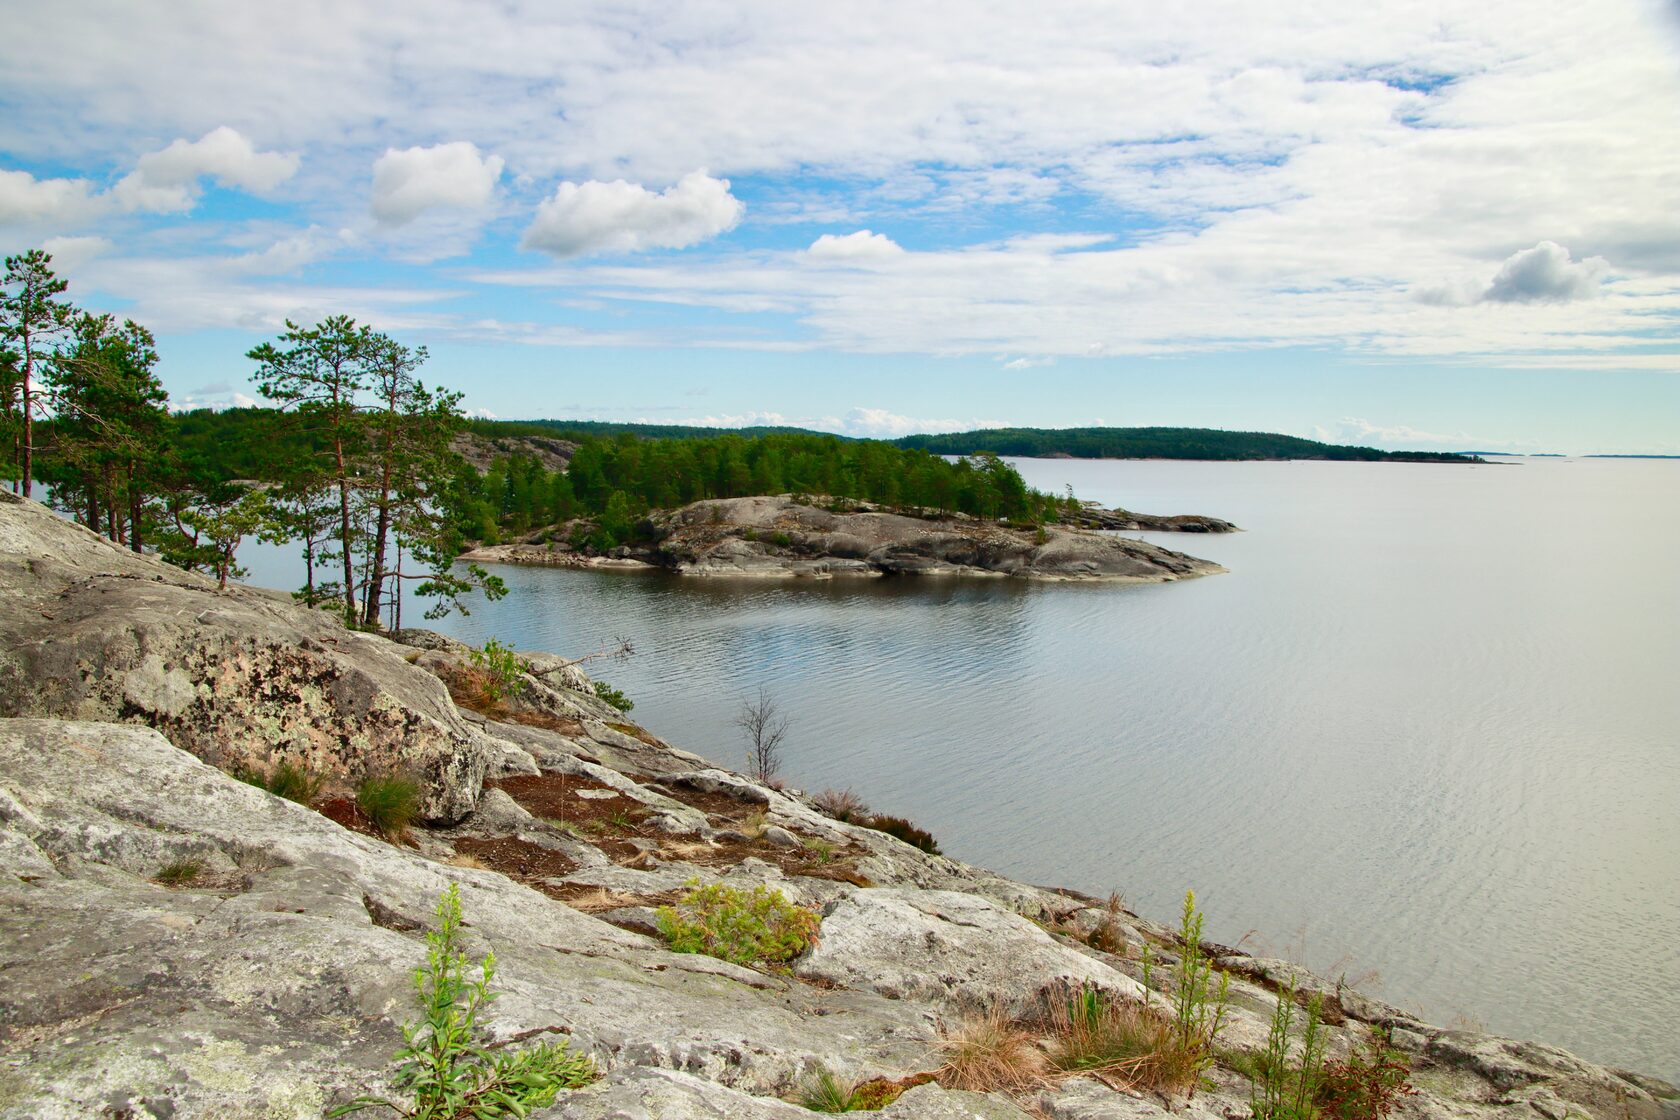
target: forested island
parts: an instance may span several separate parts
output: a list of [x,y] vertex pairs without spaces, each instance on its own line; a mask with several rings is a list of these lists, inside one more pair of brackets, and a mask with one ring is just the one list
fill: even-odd
[[907,436],[896,441],[897,445],[945,455],[967,455],[983,450],[1006,456],[1135,459],[1220,460],[1309,460],[1472,463],[1482,461],[1475,455],[1443,452],[1387,451],[1374,448],[1331,444],[1275,433],[1168,427],[1090,427],[1058,429],[1000,428],[948,434]]

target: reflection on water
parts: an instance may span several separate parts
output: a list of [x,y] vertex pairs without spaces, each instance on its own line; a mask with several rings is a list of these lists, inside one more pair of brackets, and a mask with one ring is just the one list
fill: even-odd
[[873,804],[930,828],[950,854],[1029,880],[1123,894],[1147,915],[1170,919],[1186,886],[1198,890],[1216,940],[1305,957],[1323,970],[1382,973],[1379,995],[1442,1022],[1467,1012],[1498,1032],[1539,1038],[1615,1063],[1680,1077],[1680,595],[1671,573],[1680,550],[1680,462],[1543,460],[1517,466],[1023,461],[1030,483],[1148,511],[1226,516],[1248,531],[1233,536],[1156,538],[1228,566],[1230,574],[1171,585],[1117,587],[937,579],[802,583],[681,581],[662,575],[499,568],[514,594],[440,627],[475,644],[492,635],[516,645],[577,655],[628,634],[637,656],[597,671],[636,699],[635,717],[674,741],[730,765],[744,762],[732,715],[762,683],[793,715],[785,775],[800,787],[851,786]]

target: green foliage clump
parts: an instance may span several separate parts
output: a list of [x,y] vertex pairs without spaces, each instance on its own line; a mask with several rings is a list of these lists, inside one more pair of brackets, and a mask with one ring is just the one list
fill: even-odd
[[503,1117],[522,1117],[551,1103],[560,1092],[590,1084],[598,1075],[590,1057],[570,1052],[565,1040],[518,1049],[494,1048],[481,1039],[480,1016],[497,995],[489,989],[495,974],[495,955],[488,952],[477,969],[480,977],[469,980],[467,956],[461,946],[461,909],[457,886],[450,884],[436,908],[440,927],[427,935],[428,951],[426,965],[414,974],[421,1015],[419,1022],[403,1026],[404,1045],[396,1052],[395,1086],[408,1100],[363,1096],[328,1112],[327,1117],[338,1117],[370,1108],[385,1108],[408,1120],[496,1120]]
[[265,775],[259,771],[244,769],[235,772],[234,776],[240,780],[296,803],[308,806],[318,797],[325,780],[324,776],[287,760],[281,760]]
[[371,825],[392,840],[400,839],[418,815],[420,790],[414,779],[400,774],[387,774],[368,777],[357,787],[356,804]]
[[1299,1061],[1292,1066],[1289,1058],[1291,1046],[1290,1032],[1297,1011],[1296,990],[1293,981],[1279,991],[1265,1047],[1254,1060],[1255,1072],[1251,1089],[1251,1107],[1255,1120],[1313,1120],[1317,1115],[1316,1101],[1327,1041],[1321,1018],[1321,997],[1315,993],[1307,1000]]
[[799,1104],[810,1111],[833,1114],[850,1112],[860,1110],[857,1087],[849,1082],[843,1082],[825,1067],[819,1069],[800,1093]]
[[629,712],[635,707],[634,702],[627,697],[622,691],[601,680],[596,680],[591,683],[596,696],[620,712]]
[[161,869],[154,878],[154,881],[161,885],[172,888],[187,886],[197,881],[204,869],[203,864],[196,859],[184,859],[172,862]]
[[514,649],[491,637],[482,648],[470,650],[470,658],[473,664],[483,675],[481,686],[488,702],[495,703],[505,698],[518,695],[527,685],[522,675],[532,670],[528,659],[520,657]]
[[[1190,1087],[1192,1091],[1203,1072],[1214,1063],[1216,1040],[1224,1024],[1228,1000],[1229,976],[1221,971],[1217,985],[1212,980],[1213,968],[1202,947],[1203,914],[1196,908],[1194,891],[1187,891],[1183,905],[1179,935],[1180,955],[1169,976],[1167,1010],[1172,1026],[1173,1049],[1185,1057],[1191,1076]],[[1142,960],[1143,979],[1146,989],[1152,985],[1154,956],[1146,943]]]
[[928,854],[937,855],[943,854],[932,834],[903,818],[884,815],[876,815],[861,823],[867,827],[894,836]]
[[789,902],[781,892],[760,885],[747,892],[718,883],[702,887],[693,879],[690,888],[674,906],[661,907],[657,915],[657,927],[674,952],[704,954],[743,965],[786,962],[804,952],[816,940],[821,920],[814,911]]

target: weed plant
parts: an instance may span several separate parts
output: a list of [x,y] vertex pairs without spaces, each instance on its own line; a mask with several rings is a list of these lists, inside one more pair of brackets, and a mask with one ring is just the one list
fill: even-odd
[[659,931],[674,952],[703,954],[746,966],[760,962],[780,964],[800,955],[815,942],[821,923],[816,912],[789,902],[781,892],[759,885],[747,892],[718,883],[703,887],[691,879],[688,889],[675,906],[660,907],[656,920]]
[[841,822],[862,823],[870,816],[870,809],[860,796],[849,788],[844,790],[826,789],[813,798],[816,807],[825,814]]
[[1315,1120],[1317,1113],[1316,1102],[1327,1040],[1321,1022],[1321,998],[1316,992],[1307,1001],[1299,1063],[1290,1063],[1291,1029],[1297,1010],[1296,989],[1292,982],[1279,990],[1265,1046],[1255,1061],[1256,1076],[1251,1087],[1251,1104],[1254,1120]]
[[484,1038],[480,1017],[497,995],[489,989],[496,971],[492,952],[472,971],[461,945],[461,910],[457,886],[450,884],[437,907],[438,929],[427,934],[427,962],[414,976],[421,1016],[418,1022],[403,1027],[404,1045],[395,1052],[395,1086],[405,1100],[365,1095],[326,1113],[335,1118],[371,1108],[384,1108],[407,1120],[498,1120],[505,1117],[520,1118],[551,1103],[561,1091],[585,1086],[598,1077],[591,1058],[570,1051],[565,1040],[518,1049],[491,1046]]
[[1409,1083],[1410,1067],[1403,1053],[1392,1048],[1389,1035],[1374,1027],[1373,1033],[1365,1048],[1356,1051],[1345,1061],[1324,1063],[1315,1096],[1321,1115],[1336,1120],[1385,1120],[1403,1098],[1418,1093]]
[[371,825],[393,842],[401,838],[418,815],[419,799],[419,787],[414,780],[399,773],[368,777],[357,788],[356,803]]
[[[1194,1057],[1197,1078],[1212,1065],[1217,1037],[1223,1026],[1228,1002],[1229,976],[1221,971],[1216,985],[1212,979],[1213,969],[1202,948],[1203,914],[1196,908],[1194,892],[1187,890],[1181,916],[1179,960],[1172,970],[1169,998],[1176,1048],[1183,1053]],[[1145,985],[1149,983],[1152,965],[1146,956]]]
[[1095,988],[1078,987],[1048,1000],[1044,1024],[1050,1037],[1047,1053],[1050,1068],[1068,1075],[1096,1074],[1136,1087],[1171,1092],[1183,1091],[1193,1087],[1199,1074],[1198,1053],[1184,1051],[1178,1044],[1173,1025],[1160,1009],[1131,1001],[1118,1000]]

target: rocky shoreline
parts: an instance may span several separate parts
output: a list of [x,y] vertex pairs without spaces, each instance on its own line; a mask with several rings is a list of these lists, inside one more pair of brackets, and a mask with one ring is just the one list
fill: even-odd
[[[938,1079],[951,1030],[979,1008],[1023,1015],[1048,993],[1074,984],[1135,1001],[1186,948],[1169,927],[1079,893],[1020,884],[821,810],[817,800],[721,769],[631,722],[595,694],[585,673],[561,658],[531,653],[516,694],[494,695],[466,647],[426,631],[363,635],[272,593],[215,583],[120,549],[36,505],[0,494],[0,855],[0,970],[0,1119],[311,1120],[362,1091],[387,1091],[436,899],[449,883],[459,886],[472,954],[495,950],[500,995],[487,1022],[497,1040],[563,1036],[597,1063],[602,1079],[531,1115],[539,1120],[793,1120],[814,1115],[788,1101],[822,1068],[850,1079],[883,1078],[906,1090],[878,1115],[895,1120],[1248,1120],[1250,1081],[1238,1068],[1262,1047],[1283,980],[1322,997],[1331,1056],[1349,1055],[1380,1027],[1409,1064],[1414,1088],[1393,1114],[1403,1120],[1678,1120],[1677,1090],[1656,1079],[1586,1062],[1556,1048],[1441,1027],[1281,962],[1207,944],[1232,998],[1207,1086],[1187,1097],[1140,1090],[1112,1077],[1065,1075],[990,1093],[953,1090]],[[654,928],[654,911],[694,883],[773,887],[821,916],[817,941],[781,969],[671,952]],[[377,834],[346,798],[362,779],[398,769],[420,781],[423,821],[395,843]],[[226,771],[304,765],[326,782],[308,806],[276,797]]]
[[1006,577],[1050,581],[1165,582],[1225,571],[1219,565],[1149,543],[1092,530],[1156,530],[1211,533],[1234,531],[1229,523],[1206,517],[1157,517],[1087,507],[1078,526],[1017,527],[963,516],[913,517],[857,502],[839,511],[780,496],[706,500],[649,516],[638,528],[639,545],[618,547],[604,554],[570,544],[570,525],[536,539],[476,548],[461,555],[462,560],[578,568],[661,568],[684,576],[791,578],[877,577],[886,575]]

